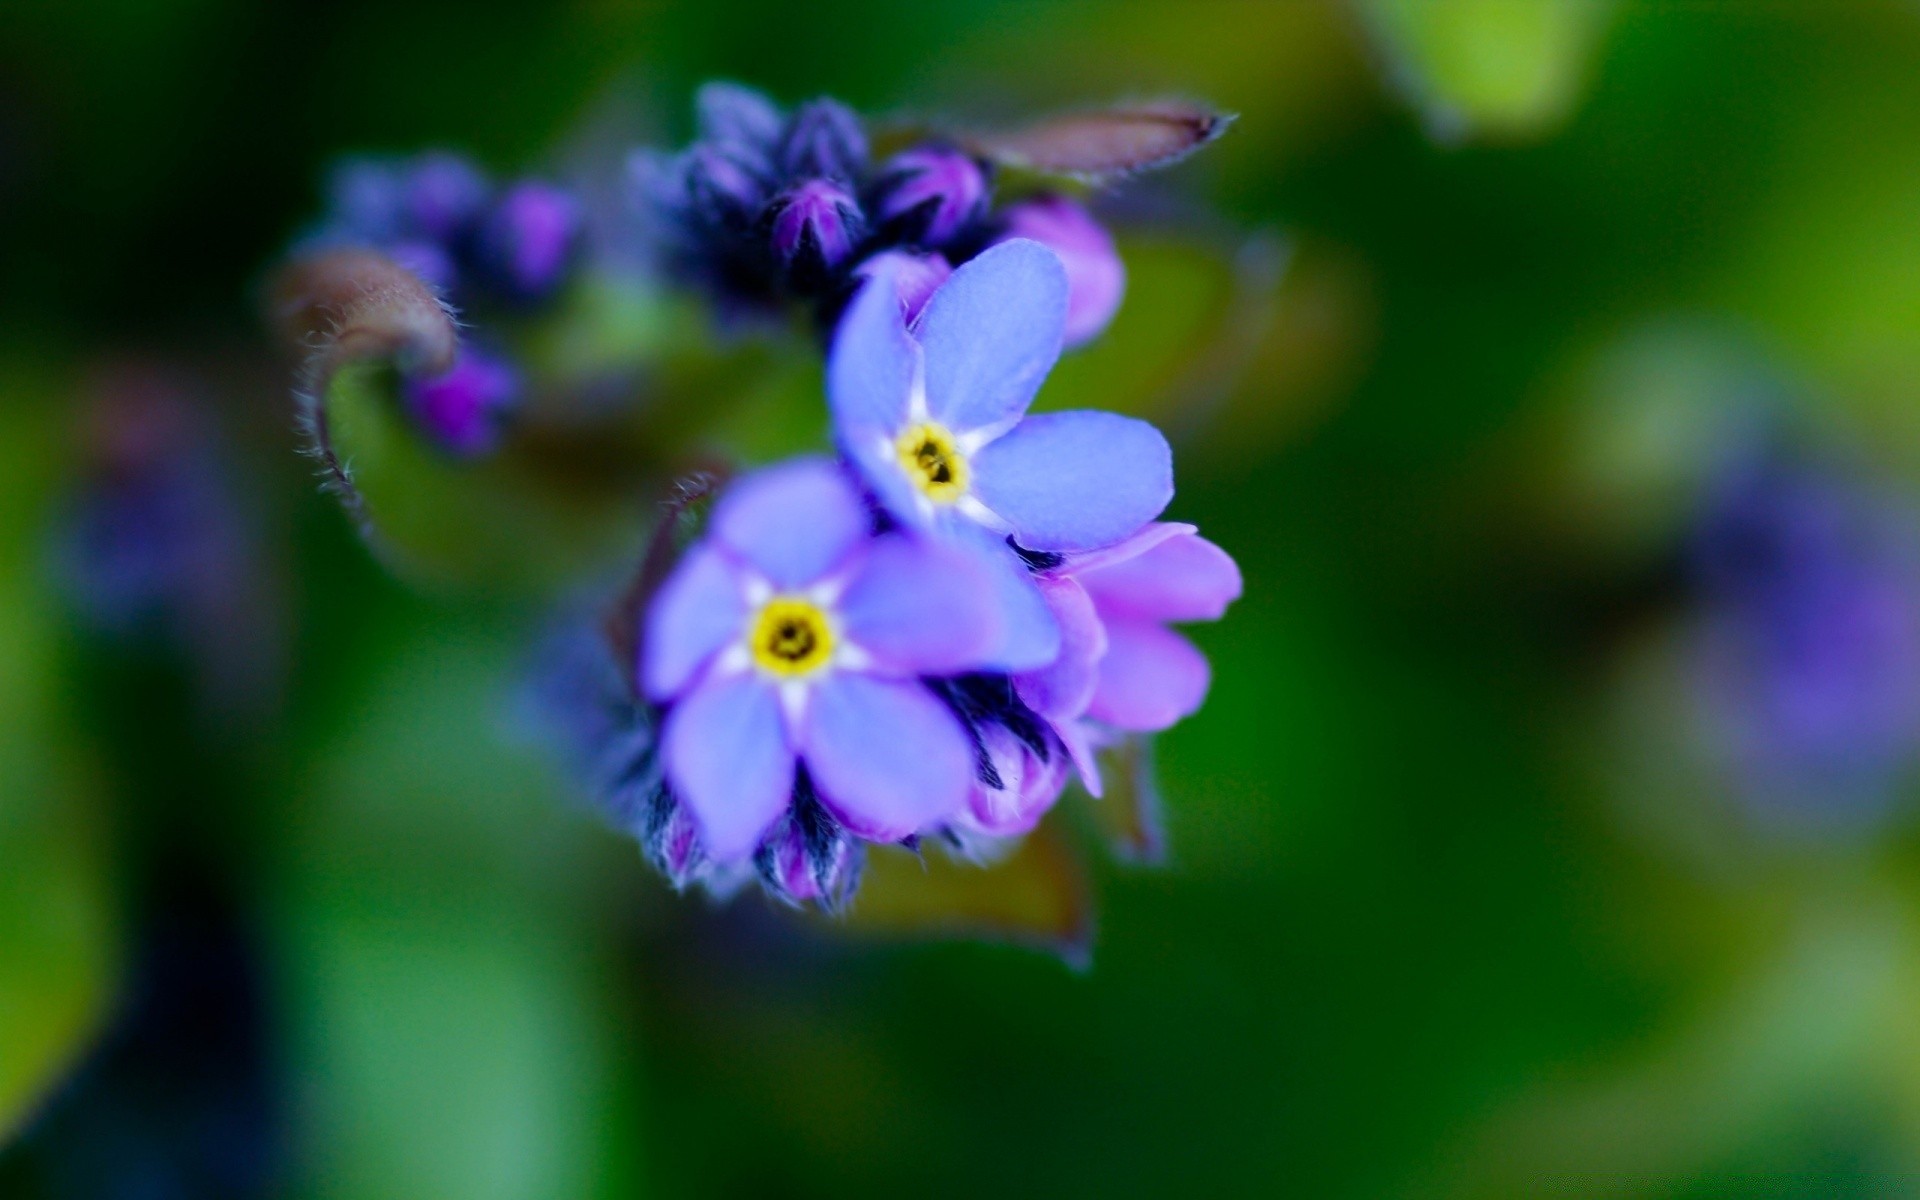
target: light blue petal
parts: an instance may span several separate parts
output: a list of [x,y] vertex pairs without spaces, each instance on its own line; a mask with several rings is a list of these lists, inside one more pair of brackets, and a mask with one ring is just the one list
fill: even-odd
[[897,290],[897,266],[885,263],[873,271],[839,321],[828,357],[827,376],[828,400],[836,432],[843,442],[857,433],[876,434],[890,438],[903,428],[919,350],[907,333]]
[[669,711],[663,732],[664,765],[669,782],[694,819],[703,848],[711,859],[721,864],[742,860],[754,850],[765,830],[789,807],[796,760],[786,741],[777,694],[754,674],[742,674],[701,684]]
[[798,588],[815,582],[841,564],[869,536],[871,520],[858,495],[839,468],[824,459],[800,459],[754,473],[733,484],[716,506],[710,527],[715,540],[779,588]]
[[988,427],[1024,413],[1061,351],[1069,292],[1067,276],[1055,252],[1030,239],[1013,239],[992,247],[959,268],[929,299],[913,331],[924,351],[927,401],[930,415],[957,433]]
[[972,784],[974,767],[972,744],[953,712],[918,681],[892,681],[856,674],[837,674],[815,688],[804,736],[803,755],[824,804],[855,834],[876,841],[898,840],[954,816],[964,806]]
[[1173,494],[1171,450],[1161,433],[1144,421],[1104,412],[1078,411],[1033,416],[981,450],[974,458],[974,494],[1008,523],[1020,545],[1033,551],[1086,552],[1117,542],[1138,530],[1166,507]]
[[838,607],[848,639],[871,655],[880,669],[908,675],[946,675],[982,668],[1003,637],[998,605],[994,601],[991,569],[965,547],[918,540],[896,534],[877,539]]
[[1001,639],[981,668],[1012,673],[1037,669],[1052,663],[1061,650],[1061,631],[1054,615],[1030,571],[1000,535],[965,520],[958,520],[945,527],[948,535],[975,548],[990,577],[993,600],[999,612]]
[[716,651],[738,634],[745,614],[739,581],[721,553],[704,544],[691,549],[659,591],[648,613],[641,676],[647,695],[656,700],[666,700],[678,694]]

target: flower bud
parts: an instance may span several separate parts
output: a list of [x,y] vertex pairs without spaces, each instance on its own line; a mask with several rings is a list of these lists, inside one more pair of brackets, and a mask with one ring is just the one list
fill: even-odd
[[1058,799],[1067,781],[1069,762],[1065,749],[1055,744],[1051,754],[1044,757],[1002,724],[984,724],[977,730],[990,772],[982,770],[970,794],[967,811],[960,823],[963,830],[992,837],[1018,836],[1031,830]]
[[488,199],[488,184],[478,169],[465,159],[451,152],[437,151],[420,155],[407,169],[405,183],[405,207],[410,230],[421,236],[445,241],[457,237],[478,219]]
[[845,260],[864,233],[864,219],[856,199],[845,187],[824,179],[813,179],[794,188],[774,203],[771,233],[772,245],[778,259],[787,266],[792,280],[802,288],[818,286],[826,274]]
[[935,247],[951,242],[985,210],[988,188],[986,175],[978,162],[960,151],[939,147],[923,147],[906,151],[889,159],[876,186],[875,220],[888,237]]
[[921,254],[903,250],[888,250],[872,256],[855,269],[855,275],[863,281],[887,274],[891,274],[907,323],[914,321],[932,294],[952,273],[952,267],[940,253]]
[[722,147],[737,154],[746,153],[765,157],[780,138],[784,124],[782,114],[772,101],[758,91],[734,83],[714,82],[701,87],[694,98],[699,141]]
[[766,890],[779,899],[795,906],[811,902],[836,910],[856,888],[862,859],[854,842],[816,805],[798,805],[762,842],[753,859]]
[[471,347],[464,347],[454,365],[441,375],[406,379],[402,389],[407,409],[418,426],[442,448],[458,456],[471,457],[486,453],[498,443],[502,420],[518,398],[520,389],[517,373],[506,361]]
[[768,189],[763,172],[749,159],[720,146],[695,146],[685,156],[684,171],[685,202],[692,218],[711,227],[740,231],[752,227],[766,204]]
[[776,165],[787,178],[817,177],[846,183],[854,180],[864,171],[869,155],[864,132],[855,113],[845,106],[829,99],[819,99],[800,106],[790,119],[776,155]]
[[510,188],[493,207],[480,232],[478,255],[489,279],[512,297],[535,300],[553,292],[574,260],[582,228],[581,205],[571,192],[540,181],[524,181]]
[[1045,195],[1007,207],[1003,215],[1004,231],[999,239],[1028,238],[1048,246],[1060,257],[1069,279],[1069,295],[1064,342],[1069,346],[1082,344],[1102,332],[1117,312],[1125,291],[1125,269],[1110,235],[1081,205],[1061,195]]

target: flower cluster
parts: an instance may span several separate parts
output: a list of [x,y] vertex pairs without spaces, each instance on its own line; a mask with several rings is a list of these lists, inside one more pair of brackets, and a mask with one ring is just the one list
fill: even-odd
[[1694,536],[1690,562],[1701,618],[1696,660],[1702,711],[1742,795],[1766,816],[1844,823],[1884,812],[1920,758],[1920,528],[1911,509],[1846,472],[1772,444],[1736,459],[1711,488]]
[[1148,423],[1098,411],[1027,414],[1064,341],[1072,307],[1069,274],[1056,253],[1032,239],[1009,239],[957,267],[910,318],[895,263],[878,265],[839,320],[828,358],[828,396],[839,460],[801,459],[741,478],[716,502],[704,538],[688,550],[647,610],[636,670],[644,695],[661,709],[658,782],[639,828],[650,854],[675,881],[731,886],[750,863],[773,893],[791,902],[842,902],[857,878],[861,844],[943,837],[968,850],[1029,831],[1060,795],[1071,769],[1098,795],[1094,751],[1113,740],[1166,728],[1197,708],[1209,684],[1207,661],[1167,623],[1217,618],[1241,588],[1234,562],[1189,526],[1156,521],[1174,494],[1169,445]]
[[[465,157],[438,151],[401,159],[359,158],[340,164],[330,183],[328,212],[306,243],[308,251],[345,247],[376,250],[413,272],[459,311],[522,315],[539,309],[560,293],[581,258],[584,219],[580,200],[563,187],[533,177],[496,185]],[[449,452],[466,457],[485,453],[497,443],[502,423],[519,401],[524,384],[509,352],[485,337],[462,346],[458,358],[444,372],[408,376],[402,388],[406,406],[420,430]]]
[[765,310],[792,298],[813,303],[829,321],[860,282],[888,270],[910,318],[955,268],[990,246],[1014,238],[1034,239],[1054,249],[1067,271],[1071,297],[1064,337],[1071,346],[1097,335],[1113,317],[1124,291],[1125,271],[1110,236],[1082,206],[1062,194],[1041,193],[995,209],[991,163],[946,140],[923,141],[875,163],[864,127],[855,112],[830,99],[815,99],[785,114],[763,95],[735,84],[710,84],[696,98],[698,138],[678,155],[641,151],[631,163],[639,207],[664,234],[666,265],[678,275],[705,288],[730,313]]

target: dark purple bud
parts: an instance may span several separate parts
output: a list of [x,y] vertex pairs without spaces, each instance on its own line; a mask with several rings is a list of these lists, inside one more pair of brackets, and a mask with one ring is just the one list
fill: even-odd
[[1079,345],[1102,332],[1119,309],[1125,290],[1125,269],[1110,234],[1079,204],[1061,195],[1045,195],[1007,207],[1003,214],[1004,231],[998,241],[1026,237],[1046,245],[1059,256],[1066,270],[1070,288],[1065,336],[1067,346]]
[[984,211],[988,190],[987,176],[977,161],[961,151],[938,147],[925,147],[906,151],[888,160],[876,188],[875,220],[889,237],[935,247],[947,244],[963,231]]
[[915,320],[931,295],[953,272],[948,261],[937,252],[924,254],[901,250],[887,250],[868,259],[855,270],[856,277],[865,280],[890,275],[900,300],[907,322]]
[[858,203],[847,188],[822,178],[801,184],[775,201],[771,232],[772,248],[798,286],[815,286],[825,274],[846,260],[864,233],[864,220]]
[[542,181],[524,181],[507,190],[488,215],[480,233],[479,255],[489,274],[507,293],[523,299],[535,299],[548,295],[557,287],[574,261],[582,229],[582,209],[573,193]]
[[642,843],[649,859],[669,880],[676,889],[681,889],[701,876],[707,864],[699,843],[697,829],[690,814],[663,791],[656,795],[642,834]]
[[868,154],[866,138],[858,117],[852,110],[835,101],[823,98],[800,106],[789,121],[776,158],[776,164],[786,178],[818,177],[847,183],[857,179],[867,166]]
[[767,890],[778,899],[795,906],[813,902],[833,911],[841,907],[857,885],[861,863],[860,849],[823,807],[802,775],[790,811],[768,833],[754,855],[754,864]]
[[449,240],[467,230],[478,218],[487,202],[489,187],[481,173],[466,159],[450,152],[437,151],[424,154],[415,159],[406,174],[406,213],[410,232],[433,239]]
[[474,457],[490,451],[498,442],[503,421],[521,392],[517,371],[504,360],[470,346],[462,348],[452,367],[439,375],[406,379],[402,388],[407,408],[417,425],[442,448],[460,457]]
[[713,82],[700,87],[695,102],[699,140],[739,153],[746,152],[763,157],[770,155],[783,130],[784,120],[777,106],[762,93],[740,85],[726,82]]
[[764,209],[769,191],[765,176],[751,160],[718,146],[697,146],[687,153],[684,168],[685,192],[689,215],[713,227],[740,230],[751,227]]

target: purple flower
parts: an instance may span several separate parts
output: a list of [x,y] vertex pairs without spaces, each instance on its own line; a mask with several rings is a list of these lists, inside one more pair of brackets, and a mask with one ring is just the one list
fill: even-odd
[[1065,267],[1070,286],[1064,335],[1066,346],[1080,345],[1101,333],[1117,312],[1125,293],[1125,268],[1110,235],[1081,205],[1061,195],[1047,195],[1009,206],[1001,215],[1004,239],[1024,238],[1038,241],[1056,252]]
[[462,457],[484,454],[498,443],[502,422],[517,401],[520,390],[518,374],[508,362],[472,346],[465,346],[452,367],[438,376],[406,378],[402,390],[405,406],[417,425],[445,450]]
[[1230,556],[1187,524],[1156,522],[1117,545],[1087,555],[1069,556],[1040,574],[1039,585],[1062,631],[1062,653],[1046,667],[1015,676],[1015,689],[1023,702],[1049,722],[1072,754],[1090,790],[1099,795],[1100,785],[1091,750],[1120,734],[1161,732],[1200,708],[1211,681],[1206,657],[1185,638],[1165,627],[1168,623],[1217,620],[1242,592],[1241,574]]
[[999,613],[979,559],[957,548],[896,533],[874,536],[861,497],[832,464],[802,459],[738,481],[713,512],[708,538],[690,550],[657,597],[647,617],[640,675],[646,695],[668,706],[660,741],[666,781],[694,822],[705,857],[721,866],[747,859],[782,818],[800,812],[798,797],[813,795],[841,828],[868,841],[896,841],[953,818],[966,804],[975,758],[970,736],[952,709],[920,680],[974,669],[1002,639]]
[[847,187],[822,179],[809,180],[781,196],[772,207],[771,239],[774,252],[797,283],[819,285],[831,271],[847,259],[863,232],[865,222],[857,201]]
[[1742,792],[1758,809],[1778,815],[1842,817],[1876,815],[1897,795],[1897,784],[1920,757],[1920,538],[1912,511],[1830,469],[1774,456],[1737,465],[1711,494],[1691,556],[1702,609],[1696,660],[1703,716]]
[[[883,267],[843,316],[829,357],[828,392],[839,442],[889,514],[903,525],[972,541],[1011,541],[1025,552],[1084,553],[1120,542],[1162,511],[1172,496],[1171,452],[1164,438],[1146,422],[1100,411],[1071,411],[1027,417],[1025,412],[1060,351],[1068,282],[1057,256],[1036,242],[1017,240],[995,246],[963,266],[933,294],[910,330]],[[1026,619],[1015,632],[1049,630],[1048,635],[1007,646],[1003,665],[1014,670],[1050,662],[1059,646],[1048,625]],[[1002,602],[1025,611],[1045,607],[1014,556],[1003,554]]]
[[977,160],[957,150],[930,146],[906,150],[887,161],[875,186],[874,214],[876,222],[888,237],[932,247],[944,246],[973,224],[985,210],[988,191],[987,175]]
[[523,300],[537,300],[555,292],[574,260],[583,228],[583,214],[579,201],[570,191],[534,179],[512,185],[493,206],[479,230],[477,252],[489,279],[506,295]]
[[863,283],[884,271],[890,275],[903,309],[904,319],[910,323],[916,319],[933,293],[952,276],[953,268],[945,257],[936,252],[922,254],[906,250],[888,250],[873,256],[856,268],[855,275]]

